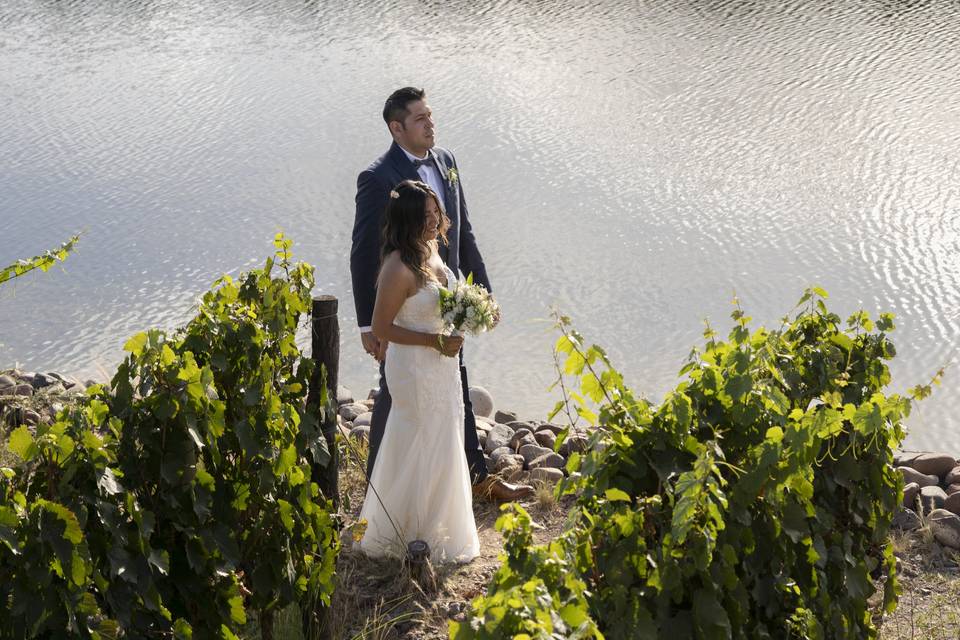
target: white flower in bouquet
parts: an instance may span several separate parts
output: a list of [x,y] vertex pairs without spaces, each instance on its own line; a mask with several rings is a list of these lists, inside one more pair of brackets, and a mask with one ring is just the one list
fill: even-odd
[[501,309],[490,293],[482,285],[472,283],[472,274],[464,281],[453,282],[451,288],[440,289],[439,308],[441,317],[448,330],[476,335],[494,328],[500,320]]

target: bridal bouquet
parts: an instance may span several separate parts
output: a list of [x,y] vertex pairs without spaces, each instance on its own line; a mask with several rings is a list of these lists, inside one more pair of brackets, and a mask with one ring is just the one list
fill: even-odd
[[457,281],[448,289],[440,288],[439,311],[445,325],[456,333],[468,332],[474,335],[493,329],[500,320],[501,310],[491,294],[481,285],[472,283],[472,274],[464,281]]

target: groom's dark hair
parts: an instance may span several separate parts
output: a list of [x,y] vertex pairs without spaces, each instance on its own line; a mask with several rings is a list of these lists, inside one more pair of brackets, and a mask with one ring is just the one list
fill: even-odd
[[424,99],[426,95],[424,88],[418,89],[411,87],[404,87],[393,92],[386,100],[383,111],[383,118],[388,127],[390,122],[397,121],[402,124],[409,113],[407,106],[410,102]]

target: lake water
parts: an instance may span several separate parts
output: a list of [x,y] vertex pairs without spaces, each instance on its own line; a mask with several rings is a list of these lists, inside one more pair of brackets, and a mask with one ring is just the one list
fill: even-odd
[[488,387],[500,406],[539,418],[553,405],[550,308],[556,304],[590,340],[603,344],[630,384],[655,400],[676,383],[676,372],[701,335],[704,317],[726,334],[734,292],[757,324],[777,324],[810,283],[828,289],[834,310],[896,313],[894,388],[902,391],[951,363],[942,387],[913,413],[908,447],[959,450],[960,212],[960,6],[950,1],[759,2],[715,0],[643,2],[389,1],[342,3],[236,0],[4,0],[0,13],[0,265],[40,252],[83,230],[85,236],[63,268],[0,288],[0,365],[102,376],[118,363],[125,337],[150,326],[172,328],[188,320],[197,298],[216,277],[263,262],[279,229],[294,238],[297,256],[317,266],[317,292],[341,298],[342,382],[360,394],[375,383],[376,368],[360,349],[349,282],[348,261],[356,175],[390,143],[379,113],[386,95],[401,85],[426,86],[438,125],[438,143],[455,150],[475,229],[506,319],[501,328],[467,346],[472,381]]

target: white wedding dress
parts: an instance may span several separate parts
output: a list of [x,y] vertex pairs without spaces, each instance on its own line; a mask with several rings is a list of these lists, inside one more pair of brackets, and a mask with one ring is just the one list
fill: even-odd
[[[422,540],[429,544],[432,562],[466,562],[479,555],[479,541],[472,508],[472,490],[464,448],[464,408],[458,358],[445,356],[432,348],[391,343],[388,347],[384,368],[392,403],[360,516],[368,525],[358,546],[369,556],[404,557],[409,541]],[[407,329],[428,333],[440,333],[443,328],[438,309],[439,284],[429,281],[403,303],[394,324]],[[445,267],[448,283],[456,277]]]

